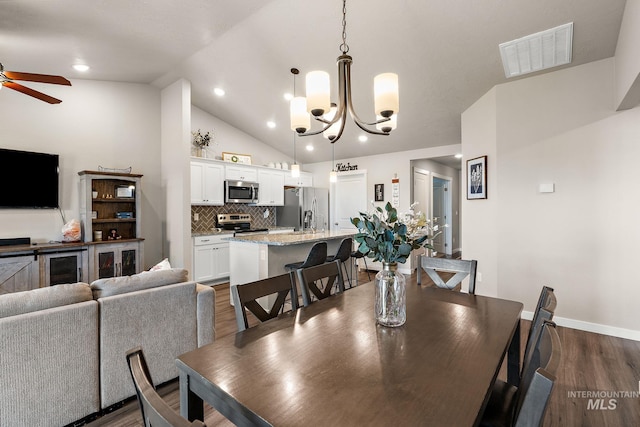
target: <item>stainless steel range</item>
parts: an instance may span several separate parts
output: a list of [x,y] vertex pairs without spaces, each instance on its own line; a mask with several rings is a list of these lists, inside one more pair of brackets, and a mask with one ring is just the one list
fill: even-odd
[[235,213],[231,214],[218,214],[217,219],[218,227],[225,230],[230,230],[234,231],[234,235],[251,233],[256,234],[266,234],[269,230],[266,228],[252,228],[251,223],[251,218],[249,214],[239,213]]

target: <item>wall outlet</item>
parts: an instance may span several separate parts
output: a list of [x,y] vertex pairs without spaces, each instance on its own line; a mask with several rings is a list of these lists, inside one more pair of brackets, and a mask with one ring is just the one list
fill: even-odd
[[199,221],[199,215],[198,213],[194,213],[193,217],[194,221]]

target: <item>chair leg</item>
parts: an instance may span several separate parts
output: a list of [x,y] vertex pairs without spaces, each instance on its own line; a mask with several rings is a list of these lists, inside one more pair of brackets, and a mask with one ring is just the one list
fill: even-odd
[[367,272],[368,280],[371,281],[370,274],[367,264],[366,259],[366,257],[363,257],[363,260],[365,265],[365,269]]

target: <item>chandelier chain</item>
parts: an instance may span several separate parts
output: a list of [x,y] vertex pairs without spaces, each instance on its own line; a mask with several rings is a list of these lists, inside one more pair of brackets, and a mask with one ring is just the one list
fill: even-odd
[[340,46],[340,48],[343,54],[345,54],[349,51],[349,47],[346,41],[346,0],[343,0],[343,8],[342,12],[343,16],[342,23],[342,43]]

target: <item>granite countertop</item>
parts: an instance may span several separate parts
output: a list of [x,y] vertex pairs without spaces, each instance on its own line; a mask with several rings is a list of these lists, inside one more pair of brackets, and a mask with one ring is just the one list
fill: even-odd
[[193,237],[209,236],[216,235],[233,235],[233,230],[222,230],[218,231],[215,229],[203,232],[192,232],[191,235]]
[[354,232],[346,231],[335,232],[331,231],[314,233],[308,232],[299,232],[276,234],[267,234],[243,236],[242,235],[228,238],[226,240],[233,242],[238,242],[258,244],[264,244],[270,246],[284,246],[328,240],[339,239],[347,237],[351,237],[356,234],[354,229]]

